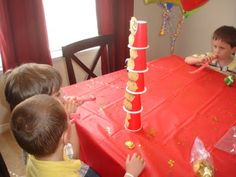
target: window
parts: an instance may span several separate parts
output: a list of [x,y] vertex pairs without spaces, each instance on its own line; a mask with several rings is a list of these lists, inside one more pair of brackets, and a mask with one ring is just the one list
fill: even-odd
[[43,0],[45,14],[48,34],[50,51],[51,51],[52,57],[62,56],[61,47],[70,43],[75,42],[79,40],[95,36],[98,34],[97,26],[96,9],[95,0],[63,0],[57,1],[47,0]]

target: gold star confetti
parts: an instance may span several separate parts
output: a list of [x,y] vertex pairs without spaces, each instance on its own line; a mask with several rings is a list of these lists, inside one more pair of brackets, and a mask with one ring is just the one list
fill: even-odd
[[175,161],[170,159],[169,161],[168,159],[168,163],[169,167],[173,168],[172,167],[174,166],[175,162]]
[[133,141],[128,140],[128,141],[125,142],[125,146],[129,149],[134,149],[135,145]]
[[146,133],[147,137],[150,138],[154,138],[156,135],[156,130],[153,128],[149,128]]
[[198,175],[196,176],[203,177],[213,177],[214,175],[214,170],[212,165],[206,160],[196,160],[193,164],[193,171]]

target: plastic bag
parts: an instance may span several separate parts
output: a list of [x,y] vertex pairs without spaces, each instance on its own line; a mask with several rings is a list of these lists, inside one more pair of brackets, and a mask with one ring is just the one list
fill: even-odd
[[190,162],[192,165],[193,170],[198,177],[212,177],[214,176],[214,172],[213,161],[211,157],[209,152],[205,149],[203,142],[197,137],[196,138],[193,145],[191,152]]
[[225,134],[215,145],[216,148],[220,150],[224,151],[228,153],[236,155],[236,125],[232,127],[225,133]]

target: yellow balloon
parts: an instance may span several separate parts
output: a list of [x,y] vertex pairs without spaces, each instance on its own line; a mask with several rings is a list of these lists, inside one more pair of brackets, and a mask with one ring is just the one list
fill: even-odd
[[172,3],[176,5],[179,5],[180,4],[180,0],[160,0],[160,3]]

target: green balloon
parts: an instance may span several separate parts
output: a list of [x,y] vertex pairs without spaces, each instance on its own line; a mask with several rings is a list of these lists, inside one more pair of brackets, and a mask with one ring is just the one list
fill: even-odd
[[189,11],[185,11],[184,14],[185,18],[189,17],[196,12],[199,8],[196,8],[196,9]]

